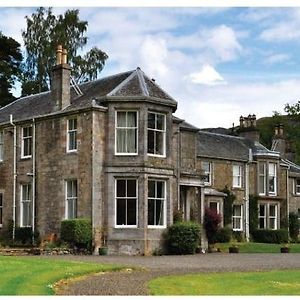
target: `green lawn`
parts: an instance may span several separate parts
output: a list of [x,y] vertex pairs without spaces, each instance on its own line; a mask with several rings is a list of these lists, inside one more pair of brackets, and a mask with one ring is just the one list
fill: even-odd
[[198,274],[179,276],[169,276],[157,278],[149,282],[149,287],[152,295],[167,295],[171,296],[176,295],[245,295],[300,295],[300,270],[284,270],[282,271],[254,272],[237,272]]
[[94,273],[104,271],[119,270],[123,267],[117,266],[95,264],[67,261],[56,261],[44,258],[28,257],[16,257],[0,256],[0,295],[54,295],[53,284],[59,280],[78,276],[90,273]]
[[[239,247],[239,252],[242,253],[280,253],[280,248],[284,245],[277,244],[257,243],[250,242],[248,243],[233,243]],[[228,248],[234,244],[231,243],[218,243],[214,245],[216,249],[220,248],[221,252],[227,252],[228,254]],[[287,244],[290,248],[290,253],[300,253],[300,244]]]

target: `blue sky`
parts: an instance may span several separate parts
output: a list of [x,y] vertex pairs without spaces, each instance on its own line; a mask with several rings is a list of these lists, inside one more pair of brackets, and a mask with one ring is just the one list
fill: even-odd
[[[80,17],[89,22],[89,42],[86,48],[96,46],[107,52],[109,59],[101,76],[108,75],[134,69],[139,66],[150,78],[155,78],[157,83],[179,102],[176,115],[199,127],[230,127],[233,123],[237,124],[240,115],[256,114],[258,118],[271,115],[275,110],[283,113],[284,104],[298,101],[300,94],[300,8],[254,7],[250,8],[224,7],[163,8],[103,7],[80,7]],[[36,8],[22,7],[0,7],[0,30],[6,35],[14,37],[22,44],[21,29],[25,28],[24,16],[33,12]],[[55,13],[63,13],[66,8],[54,8]]]

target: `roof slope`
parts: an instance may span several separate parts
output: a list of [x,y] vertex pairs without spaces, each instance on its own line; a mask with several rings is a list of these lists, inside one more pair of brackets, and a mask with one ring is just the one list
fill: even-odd
[[[144,73],[139,67],[137,69],[81,84],[78,86],[84,95],[77,95],[72,87],[71,90],[71,105],[67,107],[64,111],[79,109],[93,106],[93,100],[95,100],[98,105],[103,105],[102,100],[106,100],[125,97],[146,97],[158,99],[162,102],[177,108],[177,102],[144,74]],[[55,104],[50,91],[47,92],[20,98],[8,105],[0,109],[0,124],[8,123],[11,115],[13,115],[14,122],[28,119],[53,113],[55,112]]]

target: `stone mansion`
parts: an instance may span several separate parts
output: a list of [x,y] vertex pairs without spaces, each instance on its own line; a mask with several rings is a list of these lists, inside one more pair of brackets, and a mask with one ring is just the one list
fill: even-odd
[[236,195],[233,205],[232,229],[243,233],[249,239],[249,195],[258,195],[258,227],[266,229],[279,229],[289,213],[300,211],[300,167],[290,161],[286,155],[282,128],[276,128],[272,149],[268,149],[259,143],[259,136],[255,126],[255,116],[251,115],[240,120],[240,137],[201,130],[174,116],[178,103],[139,69],[74,86],[70,82],[71,68],[67,63],[66,54],[59,49],[57,55],[57,64],[53,69],[51,91],[21,98],[0,109],[0,231],[12,220],[15,227],[31,227],[39,230],[41,237],[59,233],[61,220],[75,218],[91,218],[95,251],[104,243],[108,246],[110,254],[149,254],[162,246],[164,230],[173,222],[174,212],[182,211],[185,221],[194,218],[202,224],[205,206],[210,206],[222,214],[225,194],[220,191],[226,186]]

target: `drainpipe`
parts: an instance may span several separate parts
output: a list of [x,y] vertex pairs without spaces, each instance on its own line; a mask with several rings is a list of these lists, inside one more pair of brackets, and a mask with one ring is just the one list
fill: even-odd
[[17,163],[16,159],[17,153],[17,143],[16,126],[14,122],[13,124],[13,115],[10,115],[10,123],[13,127],[13,170],[13,228],[12,237],[13,241],[15,240],[16,214],[16,190],[17,172]]
[[288,166],[288,169],[286,171],[286,195],[287,201],[286,199],[287,203],[287,224],[288,234],[289,232],[289,172],[290,166]]
[[36,192],[35,194],[36,178],[36,127],[35,120],[33,117],[33,127],[32,125],[33,131],[33,138],[32,165],[32,241],[34,245],[34,243],[35,221],[35,200]]
[[246,241],[248,242],[250,237],[249,222],[249,185],[250,187],[249,180],[249,168],[250,164],[253,160],[252,151],[252,149],[249,149],[249,153],[248,162],[246,163],[245,174],[245,227]]

